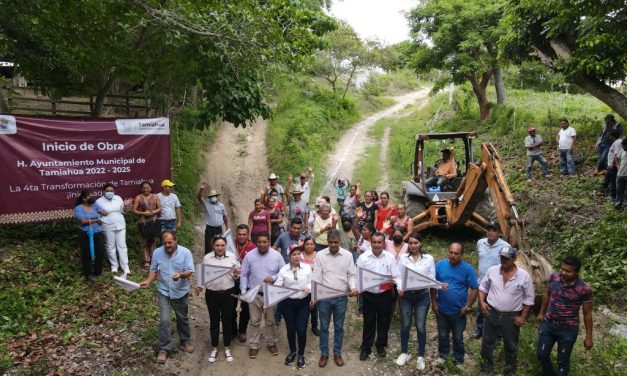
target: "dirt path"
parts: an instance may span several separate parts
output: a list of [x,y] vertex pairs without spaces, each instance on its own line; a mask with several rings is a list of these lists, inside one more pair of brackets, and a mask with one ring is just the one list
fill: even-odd
[[413,103],[422,98],[426,98],[431,88],[428,88],[395,97],[396,104],[382,111],[375,113],[364,120],[356,124],[342,136],[335,149],[327,159],[325,165],[330,167],[326,172],[326,180],[327,182],[321,190],[321,195],[327,195],[334,197],[334,191],[332,186],[329,182],[334,176],[352,178],[355,164],[361,156],[361,152],[365,151],[367,147],[381,140],[375,140],[368,136],[368,130],[380,119],[391,116],[400,111],[408,105]]

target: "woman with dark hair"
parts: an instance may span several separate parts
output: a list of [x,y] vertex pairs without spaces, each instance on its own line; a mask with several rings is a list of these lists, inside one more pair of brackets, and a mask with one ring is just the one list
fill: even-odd
[[[231,272],[227,273],[216,279],[205,284],[205,300],[209,312],[210,324],[210,337],[212,349],[208,358],[209,363],[215,363],[218,357],[218,351],[220,328],[220,322],[222,327],[225,361],[232,362],[233,358],[230,347],[233,332],[232,327],[232,312],[237,302],[233,295],[236,293],[235,284],[235,280],[239,275],[239,271],[240,264],[232,253],[226,251],[227,244],[226,239],[222,235],[218,235],[213,238],[213,251],[204,256],[202,264],[207,265],[234,268]],[[199,286],[196,290],[197,296],[203,288]]]
[[272,227],[271,224],[270,215],[268,211],[264,209],[264,206],[261,199],[256,199],[254,202],[254,210],[249,213],[248,221],[248,225],[251,230],[250,238],[256,245],[258,233],[267,232],[271,236]]
[[375,213],[374,224],[377,231],[382,232],[387,236],[389,236],[391,232],[392,228],[390,227],[384,229],[384,225],[386,221],[389,221],[392,215],[396,215],[397,213],[395,206],[390,203],[389,194],[385,191],[380,193],[380,198],[381,204],[377,206]]
[[160,226],[157,221],[157,216],[161,210],[160,200],[157,195],[153,194],[151,186],[147,181],[140,184],[141,193],[135,197],[133,205],[133,211],[138,217],[138,225],[141,238],[141,244],[144,262],[144,267],[149,267],[154,249],[156,245],[156,239],[160,234]]
[[[313,237],[306,237],[303,242],[301,256],[301,263],[305,264],[311,267],[313,272],[315,258],[317,254],[315,250],[315,243]],[[312,306],[314,307],[310,307],[311,327],[312,332],[315,336],[319,336],[320,334],[318,327],[318,310],[317,305]]]
[[267,199],[268,209],[268,213],[270,214],[271,230],[271,244],[275,244],[276,241],[283,231],[283,214],[281,210],[277,206],[277,201],[274,197],[270,197]]
[[115,189],[114,184],[108,183],[103,186],[103,195],[95,202],[108,213],[106,216],[102,217],[102,226],[106,244],[106,249],[111,266],[111,270],[114,274],[118,272],[118,266],[122,271],[122,277],[125,278],[130,272],[127,247],[126,242],[126,224],[124,216],[127,206],[131,206],[133,199],[124,200],[119,196],[115,194]]
[[[105,239],[102,230],[102,215],[108,215],[105,210],[95,203],[92,192],[83,189],[77,198],[74,210],[74,216],[78,223],[78,238],[81,251],[81,258],[84,277],[92,282],[96,282],[96,277],[102,274],[104,256],[105,254]],[[90,239],[93,235],[94,257],[94,266],[92,270],[92,260]]]
[[[426,320],[430,302],[429,288],[417,290],[407,291],[401,291],[399,285],[399,291],[401,311],[401,329],[400,333],[401,341],[401,353],[396,362],[397,365],[402,366],[411,358],[408,351],[409,333],[413,317],[417,331],[418,349],[417,370],[425,370],[425,363],[424,359],[426,342]],[[412,233],[408,239],[408,252],[400,257],[399,264],[414,271],[433,279],[435,279],[435,265],[433,257],[423,252],[423,237],[418,233]]]
[[[278,273],[275,285],[301,290],[301,291],[282,301],[279,304],[281,312],[285,318],[288,341],[290,351],[285,360],[285,364],[289,366],[297,357],[297,368],[303,368],[305,364],[304,353],[306,345],[306,330],[309,310],[312,270],[308,265],[300,263],[302,247],[298,246],[291,249],[289,255],[289,263],[283,266]],[[296,337],[298,337],[298,349],[296,342]]]
[[391,228],[402,227],[405,234],[403,240],[406,242],[408,238],[413,232],[413,222],[411,218],[407,214],[406,205],[403,203],[396,204],[397,214],[392,216],[390,219]]

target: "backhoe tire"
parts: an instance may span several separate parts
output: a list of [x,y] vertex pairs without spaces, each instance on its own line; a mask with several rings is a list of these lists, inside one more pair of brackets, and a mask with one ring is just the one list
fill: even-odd
[[405,195],[404,200],[406,207],[407,215],[412,218],[418,215],[423,212],[426,208],[425,199],[420,197]]

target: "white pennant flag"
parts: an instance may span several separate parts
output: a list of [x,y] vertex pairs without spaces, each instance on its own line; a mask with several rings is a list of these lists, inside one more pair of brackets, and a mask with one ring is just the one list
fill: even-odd
[[227,229],[222,235],[226,238],[227,245],[226,250],[234,255],[238,261],[240,261],[238,251],[237,253],[235,243],[234,241],[231,233],[231,229]]
[[349,292],[340,290],[326,286],[315,281],[312,281],[311,284],[312,288],[311,293],[312,300],[316,302],[319,301],[349,295]]
[[234,295],[234,296],[243,301],[248,303],[252,303],[255,299],[260,290],[261,290],[262,284],[258,284],[258,285],[250,289],[244,294],[238,295]]
[[264,283],[263,288],[264,308],[268,308],[273,306],[277,304],[281,301],[301,291],[301,290],[279,286],[272,284]]
[[372,270],[362,268],[358,266],[357,269],[357,288],[360,293],[367,290],[381,285],[386,283],[393,278],[391,275],[386,275],[371,271]]
[[410,268],[403,266],[402,270],[401,287],[401,291],[407,291],[423,289],[428,288],[442,288],[442,283],[435,280],[417,272]]
[[127,292],[132,292],[140,288],[140,286],[138,283],[116,276],[113,277],[114,282],[115,282],[119,285]]
[[209,283],[229,273],[234,269],[233,267],[212,265],[202,264],[196,264],[196,275],[197,287],[200,287]]

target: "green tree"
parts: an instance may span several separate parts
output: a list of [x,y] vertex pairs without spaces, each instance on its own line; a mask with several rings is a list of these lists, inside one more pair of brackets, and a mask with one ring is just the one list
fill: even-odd
[[501,0],[425,0],[412,10],[408,16],[414,39],[414,50],[409,65],[419,72],[427,72],[433,69],[440,69],[446,72],[435,83],[432,91],[437,92],[450,83],[460,84],[469,81],[478,103],[482,121],[490,116],[490,104],[486,95],[486,89],[498,65],[496,44],[499,36],[498,24],[502,13]]
[[627,64],[627,3],[623,0],[525,0],[506,0],[504,15],[501,23],[505,32],[499,42],[501,56],[517,61],[525,60],[531,55],[553,71],[563,74],[567,80],[605,103],[622,117],[627,119],[627,97],[611,86],[625,80]]
[[130,0],[41,0],[23,1],[0,0],[0,43],[25,76],[48,90],[54,96],[97,94],[92,116],[99,116],[105,96],[114,87],[140,87],[152,98],[162,102],[163,107],[176,104],[186,90],[195,85],[202,91],[204,98],[201,106],[208,118],[216,117],[240,125],[269,114],[269,108],[263,101],[263,92],[260,83],[267,67],[276,64],[285,64],[295,69],[300,68],[302,60],[321,45],[320,36],[335,27],[335,21],[323,13],[322,6],[328,3],[322,0],[268,0],[264,1],[244,0],[233,2],[209,0],[190,1]]

